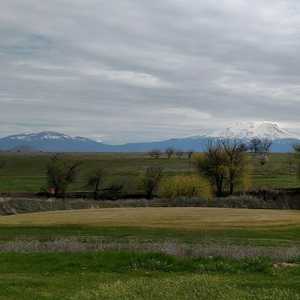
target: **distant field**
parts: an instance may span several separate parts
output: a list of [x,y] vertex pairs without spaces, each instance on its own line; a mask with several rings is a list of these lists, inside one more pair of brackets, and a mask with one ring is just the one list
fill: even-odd
[[[104,168],[107,171],[106,182],[117,181],[125,183],[126,192],[131,193],[137,193],[140,189],[140,177],[147,166],[159,166],[163,168],[166,176],[178,174],[188,174],[194,171],[192,163],[186,158],[181,159],[175,158],[168,160],[167,158],[153,159],[145,154],[69,154],[68,157],[74,160],[81,160],[83,163],[81,173],[77,183],[70,188],[73,190],[84,190],[85,180],[88,174],[94,169],[98,167]],[[45,184],[45,168],[50,155],[46,154],[24,154],[0,153],[0,161],[6,161],[5,169],[0,170],[0,192],[38,192]],[[269,187],[276,188],[299,187],[300,181],[296,177],[296,161],[292,154],[270,154],[270,160],[265,166],[261,166],[256,158],[250,157],[252,168],[251,173],[252,183],[252,187]]]

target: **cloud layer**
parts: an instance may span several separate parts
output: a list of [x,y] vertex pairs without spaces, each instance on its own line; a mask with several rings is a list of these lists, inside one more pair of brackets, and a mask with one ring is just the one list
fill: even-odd
[[84,0],[53,0],[49,1],[31,0],[25,1],[11,0],[1,4],[0,17],[0,135],[30,131],[53,130],[100,139],[114,143],[149,140],[198,134],[209,128],[219,128],[232,121],[255,121],[266,120],[279,122],[297,132],[300,126],[300,18],[300,2],[295,0],[252,0],[199,1],[195,0]]

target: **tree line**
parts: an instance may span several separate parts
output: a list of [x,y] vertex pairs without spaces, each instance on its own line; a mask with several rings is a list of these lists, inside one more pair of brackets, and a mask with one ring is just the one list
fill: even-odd
[[163,151],[162,151],[158,149],[154,149],[148,152],[149,156],[155,159],[158,159],[162,157],[163,156],[167,157],[169,159],[173,158],[171,157],[183,158],[184,156],[190,159],[191,159],[194,153],[194,151],[192,150],[184,151],[179,149],[175,149],[171,147],[170,147]]
[[[264,139],[254,138],[255,139],[251,139],[248,143],[241,142],[236,140],[235,143],[238,143],[243,150],[247,152],[258,154],[264,154],[269,153],[272,145],[272,141],[268,139]],[[163,151],[159,149],[153,149],[147,153],[149,156],[156,159],[160,158],[164,156],[170,159],[173,157],[181,158],[185,156],[186,157],[190,159],[191,159],[194,153],[194,150],[182,151],[184,150],[173,148],[174,147],[169,147]],[[208,145],[209,144],[220,141],[221,140],[213,140],[213,139],[208,141]]]
[[[208,142],[207,149],[202,153],[197,154],[192,151],[185,152],[168,148],[164,152],[169,160],[174,155],[180,159],[185,154],[187,158],[193,161],[195,172],[198,176],[199,180],[198,184],[205,181],[210,185],[213,192],[218,197],[227,195],[231,195],[239,189],[244,189],[247,185],[249,181],[249,162],[246,154],[250,151],[257,153],[265,154],[270,150],[271,143],[266,140],[251,140],[248,146],[238,141],[232,140],[216,140]],[[81,162],[72,162],[64,159],[58,154],[53,156],[47,166],[47,188],[55,197],[64,196],[68,188],[75,180],[80,170]],[[151,198],[156,193],[163,178],[164,172],[161,167],[148,167],[144,172],[141,181],[141,185],[146,197]],[[103,185],[105,174],[104,169],[96,169],[87,177],[85,188],[92,190],[95,199],[97,199],[104,189]],[[178,188],[180,181],[177,177],[171,185],[171,179],[164,181],[164,189],[166,192],[166,186],[174,189]],[[193,195],[192,190],[199,192],[199,188],[189,186],[188,181],[181,177],[181,180],[186,186],[180,190],[188,190],[187,194]],[[105,189],[109,192],[121,191],[123,187],[120,185],[113,185]],[[154,158],[159,158],[162,152],[156,150],[150,151],[150,156]],[[195,183],[195,178],[190,178],[190,182]],[[164,194],[171,194],[169,191]],[[204,183],[202,186],[208,185]]]

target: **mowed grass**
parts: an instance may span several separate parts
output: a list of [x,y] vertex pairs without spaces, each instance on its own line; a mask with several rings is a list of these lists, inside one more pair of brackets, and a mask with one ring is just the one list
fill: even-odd
[[238,209],[216,208],[197,208],[181,207],[179,208],[122,208],[100,209],[93,209],[66,211],[48,212],[16,215],[0,217],[0,225],[29,226],[77,225],[101,227],[105,226],[124,227],[158,228],[181,229],[191,230],[208,229],[239,228],[249,228],[289,226],[300,226],[300,211],[271,210],[260,210]]
[[98,236],[116,240],[133,239],[154,241],[175,240],[182,242],[195,243],[210,240],[221,240],[227,243],[262,245],[291,245],[300,242],[300,211],[269,210],[228,209],[216,208],[114,208],[112,209],[95,209],[24,214],[0,217],[0,240],[5,240],[21,238],[53,239],[57,237],[78,236]]
[[[125,193],[133,194],[141,191],[141,177],[145,169],[150,166],[161,166],[164,170],[165,176],[188,174],[195,173],[192,162],[186,158],[179,159],[175,157],[169,160],[165,157],[158,159],[151,158],[146,154],[119,154],[115,153],[107,154],[67,154],[66,157],[71,160],[82,161],[80,176],[75,184],[71,186],[71,191],[84,190],[87,176],[97,168],[103,168],[106,172],[106,184],[110,184],[113,181],[122,182],[125,186]],[[42,153],[40,154],[28,154],[0,153],[0,160],[6,163],[4,168],[0,170],[0,192],[38,192],[46,183],[46,166],[51,154]],[[276,188],[299,187],[300,183],[296,175],[296,158],[291,154],[271,154],[269,162],[265,166],[261,166],[258,158],[250,155],[252,188],[267,187]]]

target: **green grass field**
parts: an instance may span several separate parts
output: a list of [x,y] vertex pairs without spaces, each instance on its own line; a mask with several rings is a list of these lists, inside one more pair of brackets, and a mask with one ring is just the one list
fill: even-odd
[[82,299],[86,300],[97,299],[213,299],[300,299],[300,257],[295,258],[287,264],[276,263],[270,258],[260,258],[256,257],[235,259],[227,258],[193,258],[188,255],[184,257],[160,254],[125,251],[85,252],[36,250],[32,252],[28,247],[29,241],[51,242],[56,243],[60,239],[70,241],[75,237],[85,243],[98,240],[125,243],[164,243],[171,241],[178,244],[185,243],[199,247],[238,247],[239,251],[253,247],[260,249],[272,249],[276,252],[283,249],[291,250],[300,248],[300,215],[299,211],[267,210],[217,209],[210,208],[126,208],[39,213],[0,217],[0,249],[3,244],[23,243],[27,246],[22,249],[0,253],[0,299],[11,300],[52,299]]
[[[106,170],[106,182],[119,181],[125,183],[126,193],[137,193],[140,189],[140,178],[144,170],[149,166],[161,166],[164,170],[165,176],[184,174],[189,174],[195,171],[192,164],[187,158],[180,159],[174,158],[169,160],[164,157],[159,159],[153,159],[144,154],[69,154],[68,157],[73,160],[79,160],[83,162],[79,178],[77,182],[70,188],[73,190],[83,190],[86,183],[86,178],[93,169],[100,167]],[[0,170],[0,191],[5,192],[38,192],[45,184],[45,169],[49,158],[49,154],[26,154],[0,153],[0,161],[6,162],[5,167]],[[251,175],[252,187],[268,187],[277,188],[300,187],[300,182],[296,176],[296,161],[292,154],[271,154],[269,162],[265,166],[261,166],[256,158],[250,157],[251,167]]]

